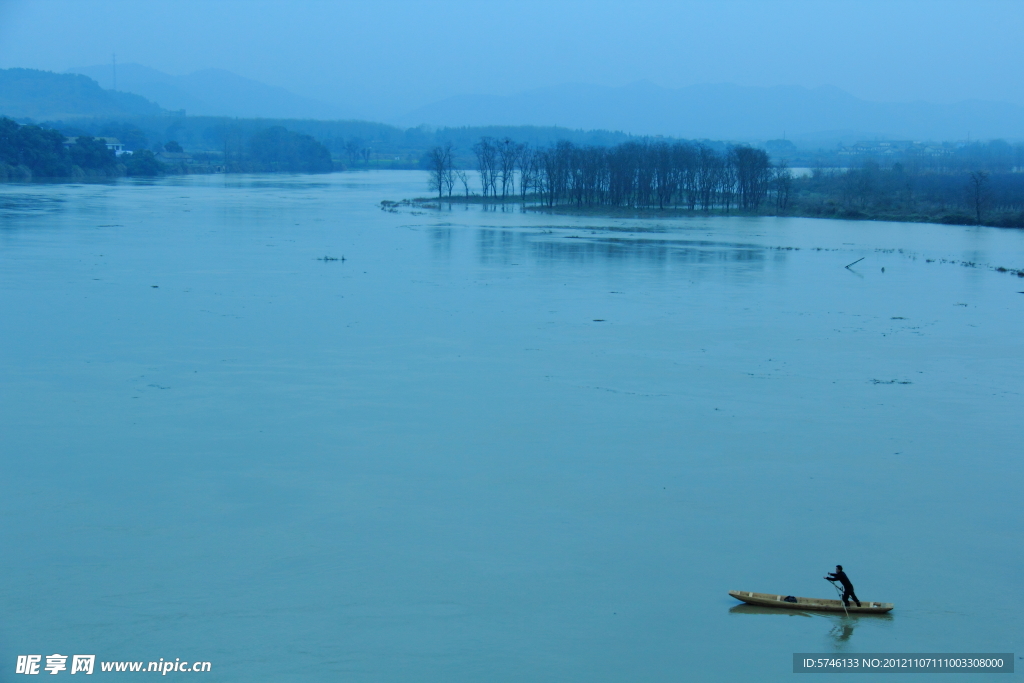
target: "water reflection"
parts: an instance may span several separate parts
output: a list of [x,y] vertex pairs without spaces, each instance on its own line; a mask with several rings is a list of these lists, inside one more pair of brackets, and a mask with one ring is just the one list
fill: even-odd
[[[1001,643],[1017,624],[1006,600],[1004,567],[1020,565],[1020,547],[1004,542],[994,562],[991,542],[1019,535],[1019,453],[1024,316],[1006,314],[1024,302],[1016,277],[973,269],[987,289],[967,288],[964,268],[879,252],[858,278],[842,268],[879,245],[910,247],[937,259],[964,259],[960,228],[787,219],[646,221],[456,211],[422,218],[380,211],[379,202],[423,193],[423,174],[332,175],[330,188],[294,191],[225,189],[223,177],[187,176],[184,192],[163,178],[152,187],[0,187],[0,195],[63,197],[59,210],[0,219],[0,428],[5,445],[2,509],[0,543],[22,550],[5,556],[0,651],[40,652],[32,643],[73,642],[88,623],[90,643],[184,643],[223,653],[225,683],[265,678],[434,681],[467,679],[588,681],[675,681],[683,669],[700,681],[790,680],[783,656],[796,651],[932,649],[937,639]],[[701,587],[753,562],[775,576],[803,577],[813,558],[852,554],[879,576],[910,551],[916,563],[949,567],[928,585],[896,572],[886,590],[908,608],[895,619],[741,606]],[[991,230],[1001,263],[1024,263],[1024,233]],[[70,583],[52,548],[104,557],[81,565]],[[965,552],[949,553],[949,528],[994,530],[957,539]],[[163,546],[196,549],[159,564],[147,560]],[[780,538],[796,528],[807,544],[780,554]],[[838,530],[827,509],[858,510]],[[910,325],[930,325],[927,336],[889,334]],[[324,254],[349,257],[349,265],[317,263]],[[748,657],[707,657],[741,645]],[[910,385],[874,385],[871,378],[913,380]],[[208,609],[186,613],[179,607],[208,599]],[[956,590],[959,577],[970,575],[972,591]],[[88,493],[82,477],[109,485]]]
[[[224,187],[233,188],[296,190],[301,189],[325,189],[331,187],[338,187],[337,182],[333,185],[327,180],[311,180],[308,175],[298,174],[292,176],[275,177],[236,175],[225,175],[223,182]],[[177,178],[178,183],[171,182],[166,184],[189,185],[188,179]],[[359,188],[358,184],[350,184],[350,188]],[[343,183],[340,187],[346,187]]]
[[806,611],[783,609],[741,603],[730,608],[729,614],[759,614],[781,616],[797,616],[811,618],[812,615]]
[[[482,229],[476,232],[477,257],[481,263],[505,263],[527,257],[545,264],[561,264],[570,263],[587,264],[610,261],[640,263],[646,266],[737,264],[761,270],[769,257],[769,249],[758,245],[704,240],[668,240],[662,239],[610,237],[544,232],[534,234],[508,230]],[[775,251],[772,256],[774,261],[786,260],[785,252]]]
[[[484,213],[526,213],[527,211],[525,205],[516,203],[512,204],[494,203],[496,204],[484,204],[480,205],[480,211]],[[451,206],[449,205],[449,210]]]
[[429,230],[428,234],[432,252],[435,258],[443,257],[450,258],[452,247],[452,229],[447,227],[434,227]]
[[893,618],[891,614],[865,614],[849,615],[784,609],[746,604],[739,604],[730,608],[729,614],[750,614],[813,618],[817,617],[827,620],[829,627],[826,635],[832,647],[837,650],[843,650],[848,646],[856,628],[868,623],[892,622]]
[[9,214],[28,214],[49,211],[54,211],[62,209],[65,202],[64,198],[24,193],[0,194],[0,215]]
[[844,617],[830,629],[829,634],[833,641],[836,649],[840,650],[844,648],[854,632],[854,628],[856,624],[855,618],[848,618]]

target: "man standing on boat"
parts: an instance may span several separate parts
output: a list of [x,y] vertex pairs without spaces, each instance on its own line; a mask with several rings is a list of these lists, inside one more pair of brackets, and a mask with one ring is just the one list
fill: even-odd
[[849,607],[849,599],[852,598],[860,608],[861,604],[854,592],[854,588],[849,578],[843,570],[842,565],[836,565],[836,572],[828,574],[825,578],[830,581],[838,581],[842,584],[844,591],[843,590],[842,600],[845,606]]

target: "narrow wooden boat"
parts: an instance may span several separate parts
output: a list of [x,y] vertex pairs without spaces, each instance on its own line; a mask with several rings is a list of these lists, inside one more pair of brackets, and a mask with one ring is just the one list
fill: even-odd
[[[815,611],[844,612],[844,606],[842,600],[795,597],[795,601],[785,601],[787,596],[782,595],[730,590],[729,595],[740,601],[753,605],[794,610]],[[860,608],[852,601],[845,611],[852,613],[873,613],[878,614],[890,612],[894,607],[894,603],[887,603],[867,601],[862,600]]]

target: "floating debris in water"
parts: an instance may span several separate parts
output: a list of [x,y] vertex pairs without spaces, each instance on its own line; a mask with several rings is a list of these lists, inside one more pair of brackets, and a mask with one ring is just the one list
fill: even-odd
[[893,380],[883,380],[873,379],[869,381],[873,384],[878,385],[882,384],[887,385],[901,384],[899,385],[909,385],[913,383],[910,381],[904,381],[892,379]]
[[336,257],[331,257],[326,255],[315,260],[326,262],[331,261],[341,261],[343,262],[347,260],[344,255],[340,259]]
[[863,257],[845,266],[846,269],[848,269],[852,266],[859,262],[865,260],[863,259],[867,257]]

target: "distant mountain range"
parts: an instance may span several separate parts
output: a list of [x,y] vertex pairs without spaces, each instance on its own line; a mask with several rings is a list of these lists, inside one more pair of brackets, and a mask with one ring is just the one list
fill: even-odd
[[835,87],[806,88],[797,86],[751,87],[723,84],[704,84],[675,89],[663,88],[644,81],[621,87],[574,84],[533,90],[510,96],[466,95],[448,98],[408,113],[395,122],[401,125],[467,126],[488,125],[557,125],[571,128],[617,130],[638,135],[667,135],[693,139],[762,140],[786,137],[798,140],[831,140],[848,137],[881,137],[919,139],[1007,138],[1024,140],[1024,108],[1015,105],[980,101],[967,101],[954,104],[908,103],[880,103],[861,100]]
[[[402,127],[524,126],[559,126],[568,129],[618,131],[638,135],[661,135],[692,139],[762,141],[785,138],[807,145],[876,138],[925,140],[996,139],[1024,140],[1024,106],[971,100],[953,104],[868,102],[834,87],[805,88],[797,86],[751,87],[711,83],[671,89],[642,82],[620,87],[573,84],[533,90],[510,96],[461,95],[442,100],[387,121]],[[187,114],[249,118],[331,120],[354,118],[341,108],[218,69],[208,69],[177,77],[135,63],[117,65],[117,91],[104,89],[96,82],[113,84],[110,65],[86,67],[63,74],[27,69],[0,70],[0,115],[39,120],[65,120],[84,117],[122,117],[162,114],[185,110]]]
[[[188,115],[277,118],[321,119],[325,120],[351,118],[350,113],[327,103],[297,95],[283,88],[269,85],[243,77],[222,69],[205,69],[182,76],[173,76],[139,64],[128,63],[116,65],[117,90],[135,93],[155,102],[167,110],[185,110]],[[68,69],[69,73],[83,74],[107,85],[113,85],[113,67],[109,64]]]

